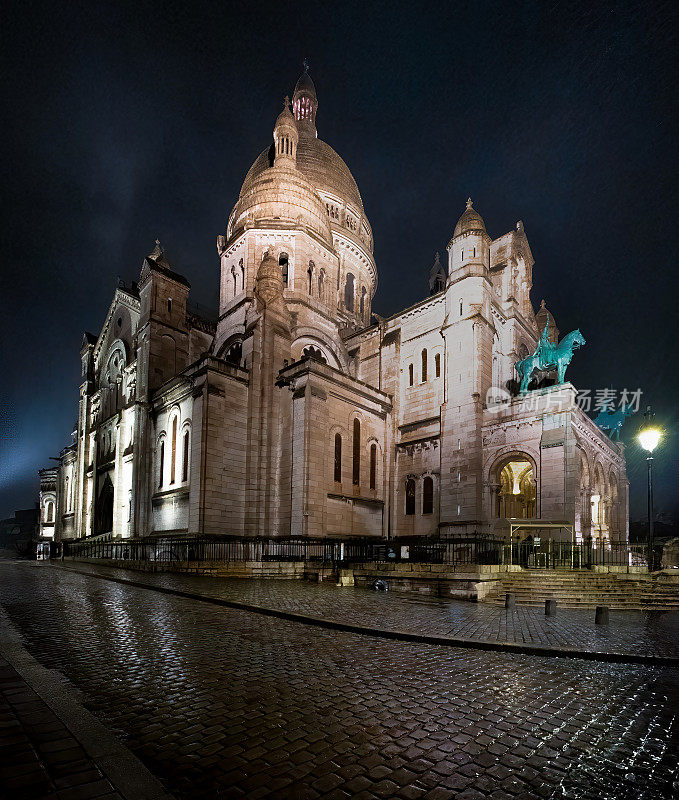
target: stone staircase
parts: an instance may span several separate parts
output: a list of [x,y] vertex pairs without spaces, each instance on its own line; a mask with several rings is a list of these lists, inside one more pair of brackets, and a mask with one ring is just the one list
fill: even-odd
[[525,570],[518,572],[501,574],[495,588],[483,601],[504,607],[506,592],[515,594],[517,605],[541,607],[546,599],[555,599],[559,606],[569,608],[589,608],[599,605],[604,605],[616,610],[679,611],[679,584],[663,575],[658,576],[634,575],[607,573],[593,573],[587,570],[562,571],[558,570]]

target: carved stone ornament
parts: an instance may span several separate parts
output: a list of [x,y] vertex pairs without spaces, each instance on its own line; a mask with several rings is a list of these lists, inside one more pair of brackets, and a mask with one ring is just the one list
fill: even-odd
[[257,274],[255,289],[255,294],[261,308],[270,306],[281,300],[283,295],[284,287],[283,279],[280,267],[270,250],[267,250],[264,255]]

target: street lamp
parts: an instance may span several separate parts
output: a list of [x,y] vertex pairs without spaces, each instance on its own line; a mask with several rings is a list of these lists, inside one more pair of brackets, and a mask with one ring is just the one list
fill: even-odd
[[653,493],[652,470],[653,459],[652,454],[653,450],[657,447],[661,438],[661,431],[656,427],[652,425],[653,416],[649,406],[645,414],[646,423],[644,428],[639,433],[637,438],[642,448],[648,452],[647,460],[648,470],[648,566],[649,572],[653,572],[654,550],[654,531],[653,508]]

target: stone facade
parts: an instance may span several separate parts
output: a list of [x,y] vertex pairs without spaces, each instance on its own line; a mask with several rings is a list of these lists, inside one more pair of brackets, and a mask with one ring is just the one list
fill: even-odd
[[216,237],[221,272],[219,313],[211,320],[190,310],[188,281],[173,268],[159,243],[143,263],[138,284],[119,284],[100,335],[84,334],[78,421],[72,444],[62,452],[59,469],[41,472],[41,525],[59,540],[109,533],[122,538],[162,533],[226,534],[235,536],[394,537],[507,532],[511,518],[570,525],[568,536],[603,542],[627,537],[627,483],[622,445],[612,443],[577,406],[572,385],[550,386],[549,377],[523,397],[516,394],[515,363],[534,348],[545,325],[551,342],[559,339],[556,323],[543,304],[536,316],[530,298],[533,258],[522,223],[494,240],[469,200],[447,248],[447,270],[438,256],[429,276],[429,297],[386,320],[370,313],[378,281],[371,230],[356,183],[345,163],[316,133],[317,96],[306,72],[276,121],[271,146],[262,151],[247,174],[223,235]]

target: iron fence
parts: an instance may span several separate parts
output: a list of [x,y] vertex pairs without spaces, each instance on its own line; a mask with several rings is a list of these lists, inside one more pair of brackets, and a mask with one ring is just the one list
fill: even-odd
[[597,547],[587,543],[576,543],[542,539],[539,543],[513,542],[497,537],[474,536],[445,539],[411,539],[385,540],[367,539],[241,538],[211,536],[157,535],[138,539],[116,539],[106,536],[63,543],[64,557],[145,562],[301,562],[338,566],[369,562],[398,562],[444,564],[453,566],[476,565],[515,565],[528,569],[586,569],[596,566],[646,566],[646,548],[642,545],[631,545],[625,541],[607,543]]

